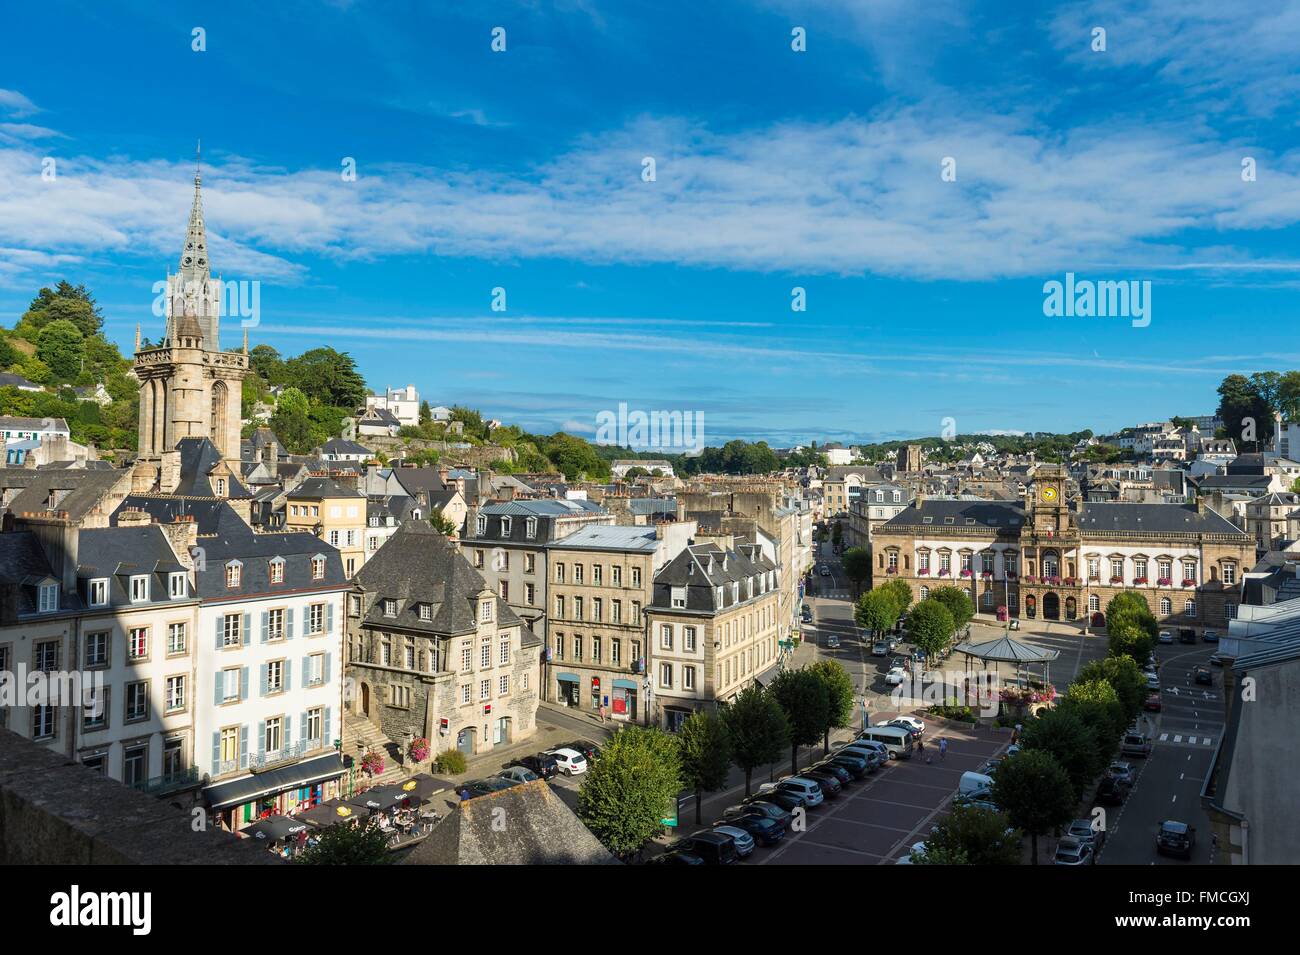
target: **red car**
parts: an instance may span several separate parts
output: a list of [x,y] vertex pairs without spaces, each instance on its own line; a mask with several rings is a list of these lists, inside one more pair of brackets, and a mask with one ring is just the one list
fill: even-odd
[[1143,709],[1147,711],[1156,712],[1161,711],[1161,697],[1159,693],[1153,693],[1148,695],[1143,705]]

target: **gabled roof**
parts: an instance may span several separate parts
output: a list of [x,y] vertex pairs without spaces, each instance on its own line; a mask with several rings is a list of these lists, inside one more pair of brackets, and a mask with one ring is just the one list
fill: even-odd
[[[223,455],[207,437],[186,437],[177,442],[177,449],[180,453],[180,476],[178,484],[173,493],[182,496],[217,497],[210,479],[211,472],[223,462]],[[250,496],[249,492],[235,476],[236,471],[232,468],[228,478],[229,486],[225,497],[229,499],[244,499]]]
[[[84,579],[109,578],[109,603],[113,606],[123,606],[132,603],[128,591],[129,577],[141,575],[161,575],[183,572],[187,569],[179,562],[161,526],[147,526],[86,529],[80,531],[78,549],[78,577]],[[151,589],[154,603],[170,603],[169,593],[160,579]]]
[[[347,587],[347,582],[338,550],[310,533],[298,532],[256,533],[235,516],[237,523],[223,522],[219,533],[200,536],[197,541],[203,558],[196,572],[197,589],[200,596],[206,599],[253,597],[274,593],[338,590]],[[230,561],[239,561],[243,566],[239,588],[227,588],[224,569]],[[284,583],[270,584],[269,561],[279,556],[285,560]],[[316,579],[311,576],[311,559],[317,556],[326,558],[324,578]]]
[[[776,569],[757,544],[742,544],[734,550],[724,550],[714,543],[689,545],[655,574],[651,609],[714,613],[771,594],[772,590],[755,590],[753,597],[748,597],[744,588],[740,589],[738,598],[733,598],[731,585]],[[673,588],[686,588],[686,608],[673,608],[671,598]],[[719,604],[717,590],[722,587],[722,600]]]
[[171,524],[182,518],[194,518],[199,535],[220,533],[223,529],[233,531],[247,526],[230,505],[221,499],[189,498],[157,494],[127,495],[110,518],[111,525],[117,525],[126,510],[140,510],[149,514],[157,524]]
[[354,488],[345,486],[330,478],[320,477],[313,477],[305,480],[287,494],[287,499],[292,500],[320,500],[328,498],[361,498],[365,496]]
[[[400,526],[390,539],[366,562],[353,578],[355,585],[378,598],[371,603],[364,622],[380,627],[394,627],[440,635],[461,633],[476,630],[478,598],[488,588],[483,578],[449,540],[426,523],[412,521]],[[498,597],[496,601],[497,622],[500,627],[516,626],[521,622],[506,602]],[[397,601],[396,615],[385,614],[384,602],[387,598]],[[420,605],[428,605],[430,620],[421,619]]]
[[356,442],[335,438],[326,442],[321,449],[323,454],[372,456],[373,452]]

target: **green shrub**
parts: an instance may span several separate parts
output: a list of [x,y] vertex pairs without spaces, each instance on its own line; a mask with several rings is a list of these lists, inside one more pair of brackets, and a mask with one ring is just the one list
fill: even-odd
[[458,775],[467,771],[467,761],[465,755],[460,750],[452,748],[444,751],[437,756],[435,766],[438,772],[445,775]]

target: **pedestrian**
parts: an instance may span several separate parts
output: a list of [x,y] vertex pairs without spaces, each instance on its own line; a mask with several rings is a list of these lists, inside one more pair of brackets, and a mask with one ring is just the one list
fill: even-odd
[[942,762],[946,758],[946,754],[948,747],[948,742],[946,738],[941,738],[939,743],[940,758]]
[[606,722],[605,708],[603,704],[599,707],[599,713],[602,724]]

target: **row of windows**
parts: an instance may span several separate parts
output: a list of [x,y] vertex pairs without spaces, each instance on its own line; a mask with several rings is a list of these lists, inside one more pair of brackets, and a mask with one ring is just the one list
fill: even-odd
[[[1173,583],[1175,562],[1168,557],[1155,560],[1157,579]],[[1042,556],[1042,577],[1061,577],[1061,564],[1055,555],[1049,553]],[[1131,558],[1134,568],[1133,579],[1140,582],[1149,579],[1150,563],[1146,557]],[[1184,559],[1180,564],[1181,575],[1176,582],[1197,581],[1197,561]],[[931,552],[925,548],[917,551],[917,571],[924,575],[934,569]],[[1114,580],[1125,580],[1125,565],[1128,558],[1109,558],[1110,578]],[[889,550],[880,555],[878,564],[896,573],[899,565],[899,551]],[[1236,583],[1237,569],[1235,562],[1225,561],[1221,563],[1223,582],[1230,585]],[[951,551],[937,551],[939,574],[947,574],[952,572]],[[1013,552],[1003,552],[1004,574],[1013,575],[1017,573],[1017,555]],[[1089,580],[1100,580],[1101,558],[1090,557],[1087,564]],[[994,574],[995,554],[985,552],[980,555],[982,573]],[[969,573],[973,571],[973,553],[959,553],[959,570]],[[1074,563],[1066,562],[1067,576],[1073,576]],[[1032,577],[1034,570],[1034,561],[1029,561],[1027,567]],[[908,555],[903,555],[903,568],[908,570]],[[1218,568],[1211,567],[1212,579],[1218,576]]]
[[[487,677],[478,682],[478,698],[480,702],[492,700],[493,681]],[[503,674],[497,677],[496,684],[497,695],[503,697],[508,695],[510,691],[510,676]],[[473,702],[473,683],[462,683],[460,687],[460,704],[465,705]],[[528,674],[524,673],[521,677],[521,690],[527,690],[529,686]]]
[[[112,631],[99,631],[85,634],[83,659],[86,669],[98,669],[108,667],[111,663]],[[144,662],[151,658],[151,627],[145,626],[128,629],[126,636],[125,657],[128,662]],[[187,626],[185,622],[167,624],[166,656],[173,656],[186,653],[188,649]]]
[[[499,521],[499,537],[510,537],[513,529],[513,518],[509,516],[500,516]],[[535,539],[537,534],[537,517],[526,517],[525,522],[525,535],[527,539]],[[476,536],[482,537],[486,535],[488,524],[488,515],[478,515],[476,523]]]
[[[599,635],[591,635],[589,643],[584,643],[584,635],[574,634],[567,638],[563,633],[556,633],[553,642],[553,656],[555,660],[566,660],[566,644],[571,640],[572,655],[569,659],[576,663],[587,662],[598,664],[608,663],[613,666],[623,666],[622,652],[623,640],[616,638],[608,638],[608,659],[604,655],[606,644],[605,638]],[[629,662],[635,664],[641,659],[642,644],[640,640],[629,640],[631,656]],[[584,649],[589,650],[589,656],[584,657]]]
[[[227,588],[239,588],[242,584],[243,562],[236,560],[231,560],[225,566],[225,583]],[[284,583],[284,576],[285,560],[279,556],[268,561],[267,570],[269,582],[273,584]],[[311,558],[311,578],[316,581],[325,578],[326,557],[318,555]]]
[[[604,564],[590,564],[590,577],[586,576],[586,564],[575,563],[571,565],[572,583],[578,585],[588,583],[592,586],[604,586]],[[621,565],[614,564],[609,567],[609,586],[619,587],[623,585],[623,569]],[[566,583],[569,569],[564,562],[556,562],[554,566],[555,570],[554,579],[556,583]],[[630,568],[630,587],[639,589],[642,585],[642,568],[635,566]]]
[[[503,549],[495,549],[491,561],[491,569],[497,572],[508,571],[510,567],[510,552]],[[523,572],[529,574],[535,573],[536,553],[526,552],[523,556]],[[485,552],[480,549],[474,551],[474,566],[478,569],[485,569]]]
[[[558,594],[555,599],[555,619],[582,621],[605,622],[605,602],[603,598],[592,598],[589,603],[581,596],[572,596],[572,616],[566,615],[566,597]],[[612,624],[623,624],[623,601],[615,599],[609,601],[610,616],[608,622]],[[640,601],[632,601],[630,618],[627,623],[640,627],[642,619],[642,606]],[[585,615],[590,609],[590,616]]]
[[[214,733],[213,748],[213,774],[220,775],[249,767],[249,726],[227,726]],[[273,756],[287,750],[292,741],[293,721],[289,715],[278,715],[259,722],[258,734],[255,738],[261,757]],[[304,750],[318,749],[330,742],[331,707],[315,707],[302,712],[299,725],[300,742]]]
[[[320,517],[320,505],[304,505],[290,504],[289,509],[290,516],[299,517]],[[340,518],[344,517],[345,510],[343,506],[337,505],[331,505],[328,509],[328,516],[332,518]],[[346,518],[356,518],[360,517],[359,505],[346,505]]]

